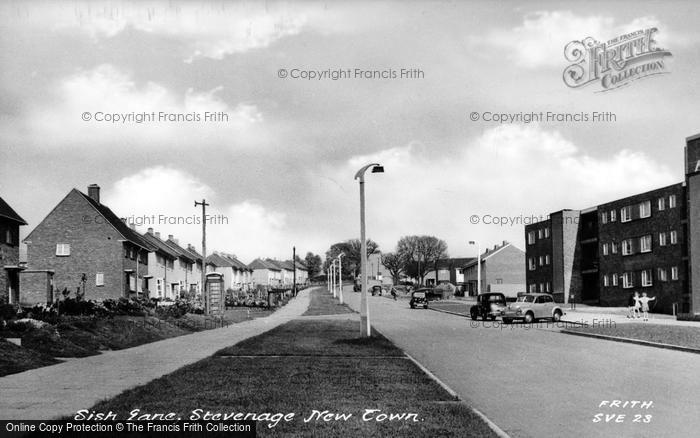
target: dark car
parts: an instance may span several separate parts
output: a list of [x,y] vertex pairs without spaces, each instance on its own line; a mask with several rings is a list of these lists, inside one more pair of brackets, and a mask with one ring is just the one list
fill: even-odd
[[411,297],[409,304],[412,309],[421,306],[425,309],[429,308],[428,307],[428,298],[427,293],[430,289],[420,289],[412,292]]
[[372,297],[373,296],[377,295],[381,296],[383,292],[382,286],[380,285],[374,285],[371,290]]
[[477,303],[470,308],[470,315],[473,320],[477,320],[480,316],[484,321],[488,318],[495,320],[496,316],[500,316],[507,306],[505,295],[501,293],[485,293],[477,296]]

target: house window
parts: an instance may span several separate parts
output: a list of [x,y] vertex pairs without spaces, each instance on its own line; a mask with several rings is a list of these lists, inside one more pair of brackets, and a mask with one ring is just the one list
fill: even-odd
[[657,274],[659,281],[665,282],[668,281],[667,274],[667,272],[665,268],[658,268],[657,273]]
[[98,286],[104,286],[104,273],[100,272],[97,272],[96,274],[95,281],[95,285]]
[[544,230],[544,236],[545,238],[549,238],[549,234],[550,232],[549,227],[546,227]]
[[669,196],[669,208],[675,208],[676,206],[676,195],[673,195]]
[[503,279],[501,278],[497,278],[496,280],[496,284],[503,284]]
[[633,254],[632,241],[632,239],[627,239],[622,241],[622,255],[629,255]]
[[162,297],[163,295],[163,279],[159,278],[156,281],[156,285],[157,295],[158,297]]
[[652,271],[649,269],[641,271],[641,276],[642,286],[644,287],[648,287],[652,286]]
[[666,233],[664,232],[660,233],[659,234],[659,246],[666,246],[667,242],[666,237]]
[[676,266],[672,267],[671,268],[671,280],[678,280],[678,267]]
[[12,236],[13,238],[12,233],[10,229],[7,229],[5,235],[5,243],[9,245],[13,245],[14,242]]
[[129,287],[130,291],[136,291],[136,277],[132,274],[130,275],[129,276]]
[[608,244],[606,243],[604,243],[602,249],[603,255],[606,256],[608,255]]
[[535,242],[535,233],[534,231],[530,231],[529,233],[528,231],[528,244],[534,244]]
[[70,244],[57,244],[56,247],[56,256],[70,256]]
[[652,237],[651,235],[647,235],[640,238],[640,252],[650,252],[652,249]]
[[632,218],[631,217],[631,207],[627,206],[621,209],[621,222],[630,222]]
[[550,257],[549,255],[545,255],[545,264],[548,265],[550,264]]
[[610,213],[610,222],[615,222],[616,220],[616,210],[611,210]]
[[663,197],[658,199],[658,210],[665,210],[665,197],[664,199]]
[[619,243],[615,242],[614,241],[611,245],[611,250],[612,254],[616,254],[618,253]]
[[603,286],[608,287],[609,285],[609,278],[607,274],[603,276]]
[[529,265],[529,270],[531,270],[531,271],[536,269],[536,265],[535,260],[534,258],[530,258],[528,259]]
[[624,272],[622,276],[623,284],[623,288],[632,288],[634,285],[632,275],[630,272]]
[[618,277],[616,273],[612,273],[614,274],[611,274],[612,284],[614,286],[618,286]]
[[607,222],[608,217],[607,216],[607,211],[606,213],[605,211],[601,213],[601,220],[602,224],[606,224]]
[[651,201],[646,201],[639,204],[639,212],[640,218],[646,218],[651,216]]
[[677,244],[677,231],[671,231],[670,234],[670,243],[673,244]]

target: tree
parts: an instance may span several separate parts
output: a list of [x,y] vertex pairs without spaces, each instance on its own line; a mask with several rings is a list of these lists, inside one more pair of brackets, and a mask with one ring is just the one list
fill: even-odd
[[405,236],[400,239],[397,245],[397,253],[406,261],[405,269],[408,274],[417,277],[420,284],[423,284],[424,277],[431,268],[435,268],[439,259],[447,257],[447,244],[442,240],[436,237],[423,235],[419,236]]
[[388,270],[392,277],[393,284],[396,284],[402,274],[405,272],[407,264],[405,259],[397,252],[392,252],[381,255],[381,261],[384,267]]
[[[337,258],[339,254],[343,253],[342,263],[343,275],[344,278],[356,278],[359,274],[361,267],[361,243],[360,239],[351,239],[346,241],[333,244],[326,253],[326,260],[324,264],[324,269],[328,272],[333,259]],[[378,244],[370,239],[367,239],[367,256],[378,252]]]
[[311,252],[307,252],[304,261],[306,265],[309,279],[311,279],[318,275],[321,271],[323,262],[321,256],[314,254]]

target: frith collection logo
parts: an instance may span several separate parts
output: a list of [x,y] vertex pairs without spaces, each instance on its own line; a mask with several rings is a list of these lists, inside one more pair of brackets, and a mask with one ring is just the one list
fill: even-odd
[[602,87],[598,92],[608,91],[625,86],[636,80],[655,75],[668,73],[664,58],[672,55],[670,51],[658,47],[654,38],[657,28],[650,28],[622,35],[603,43],[597,41],[590,36],[580,41],[572,41],[566,45],[564,52],[567,61],[572,63],[563,72],[564,83],[571,88],[578,88],[595,83]]

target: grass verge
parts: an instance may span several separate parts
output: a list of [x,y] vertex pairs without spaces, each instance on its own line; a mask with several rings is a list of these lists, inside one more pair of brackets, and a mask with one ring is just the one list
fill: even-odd
[[316,288],[311,291],[311,300],[310,305],[306,312],[302,315],[307,316],[329,315],[357,313],[345,305],[338,302],[323,288]]
[[[270,421],[258,421],[258,437],[319,436],[330,437],[365,436],[388,436],[495,437],[494,432],[464,404],[455,400],[441,387],[426,375],[389,341],[378,333],[367,339],[358,339],[358,321],[338,320],[295,320],[261,335],[220,351],[215,355],[139,387],[126,391],[113,399],[102,402],[90,409],[101,412],[114,411],[120,419],[136,408],[145,413],[174,412],[184,420],[196,409],[218,413],[295,413],[289,422],[281,421],[274,426]],[[315,410],[352,415],[344,420],[323,421],[309,420]],[[394,420],[377,421],[381,414],[395,414]]]
[[567,331],[589,333],[626,338],[691,348],[700,349],[700,327],[675,326],[645,323],[630,323],[628,324],[618,324],[614,326],[574,327],[567,328]]

